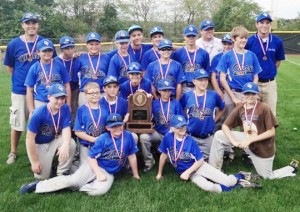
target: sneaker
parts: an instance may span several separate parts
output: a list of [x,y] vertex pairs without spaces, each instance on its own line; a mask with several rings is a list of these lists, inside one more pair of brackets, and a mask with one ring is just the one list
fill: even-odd
[[36,187],[36,186],[39,181],[37,181],[27,184],[25,184],[20,188],[19,193],[23,195],[24,194],[29,193],[35,191]]
[[145,165],[143,170],[145,173],[150,171],[153,167],[155,163],[155,161],[154,159],[150,165]]
[[298,170],[297,169],[299,164],[299,161],[294,159],[293,158],[289,165],[294,168],[293,174],[294,173]]
[[241,187],[246,188],[251,188],[260,189],[263,187],[258,183],[250,182],[246,180],[242,179],[241,180],[240,179],[238,183]]
[[8,158],[6,162],[7,164],[11,164],[15,163],[17,157],[16,153],[12,152],[10,152],[8,156]]

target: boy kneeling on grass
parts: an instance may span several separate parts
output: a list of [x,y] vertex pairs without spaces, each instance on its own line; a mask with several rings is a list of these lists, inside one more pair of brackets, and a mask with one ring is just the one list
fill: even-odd
[[207,191],[219,193],[228,191],[240,187],[248,187],[261,188],[259,184],[249,182],[252,173],[243,172],[233,175],[227,175],[205,162],[204,159],[203,154],[193,138],[186,133],[186,127],[187,123],[184,117],[180,115],[176,115],[171,118],[170,126],[171,124],[171,131],[165,135],[159,147],[161,153],[158,172],[156,178],[158,180],[162,179],[163,169],[168,156],[171,163],[179,174],[181,179],[186,181],[189,179],[199,187]]
[[20,195],[34,191],[37,193],[44,193],[51,192],[67,188],[73,190],[79,189],[79,191],[85,192],[91,196],[102,195],[106,194],[110,189],[114,179],[113,175],[120,171],[124,164],[127,158],[131,167],[133,176],[136,179],[140,179],[137,168],[137,159],[135,154],[138,150],[135,142],[130,132],[124,130],[124,123],[121,116],[115,113],[111,113],[107,118],[106,123],[106,128],[108,132],[103,133],[96,139],[95,143],[90,150],[88,160],[82,165],[79,168],[74,174],[55,177],[51,179],[43,181],[38,181],[23,185],[20,190]]

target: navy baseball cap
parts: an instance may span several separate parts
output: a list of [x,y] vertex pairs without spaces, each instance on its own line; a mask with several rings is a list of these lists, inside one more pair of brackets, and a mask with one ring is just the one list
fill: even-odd
[[194,79],[196,79],[209,78],[209,74],[203,69],[196,69],[194,73]]
[[152,27],[150,30],[150,37],[155,36],[153,35],[159,34],[164,35],[163,29],[159,26],[154,26],[156,27]]
[[163,48],[173,48],[172,43],[170,40],[165,39],[165,40],[160,41],[158,48],[159,50]]
[[44,51],[49,49],[53,51],[54,50],[54,46],[52,42],[53,41],[51,41],[48,39],[44,39],[40,41],[37,43],[37,49],[40,51]]
[[175,115],[171,118],[170,122],[170,126],[176,128],[180,128],[187,125],[187,123],[185,117],[181,115]]
[[130,40],[130,37],[128,32],[124,30],[122,30],[118,31],[115,35],[115,41],[120,43],[123,42],[127,42],[127,44]]
[[86,37],[86,41],[87,43],[91,41],[96,41],[101,42],[101,36],[96,32],[90,32]]
[[221,40],[222,44],[224,42],[231,44],[233,44],[233,42],[231,38],[230,34],[224,34]]
[[37,22],[39,21],[39,15],[34,14],[30,12],[26,12],[28,13],[24,13],[22,17],[21,21],[24,23],[28,21],[32,21]]
[[138,73],[142,74],[142,70],[141,65],[137,62],[133,62],[129,64],[127,73],[129,74]]
[[172,82],[171,81],[171,80],[164,78],[166,79],[161,79],[158,83],[157,89],[160,90],[173,90],[175,89]]
[[106,122],[106,126],[109,127],[113,127],[119,125],[123,125],[124,123],[122,119],[122,116],[120,114],[114,113],[112,113],[107,117]]
[[61,84],[57,83],[56,84],[52,84],[49,89],[48,91],[48,95],[55,97],[65,96],[67,95],[65,87]]
[[119,83],[116,77],[111,75],[108,75],[108,76],[104,78],[103,82],[103,86],[105,86],[111,83],[115,83],[119,84]]
[[253,93],[257,94],[259,93],[259,89],[258,85],[252,82],[247,82],[249,83],[244,84],[242,88],[242,93]]
[[259,14],[257,18],[256,22],[259,22],[265,19],[270,20],[268,21],[272,22],[272,18],[271,18],[270,14],[269,14],[265,12],[264,12],[260,14]]
[[205,20],[201,22],[200,26],[200,30],[205,30],[203,31],[210,29],[211,28],[215,28],[215,26],[213,22],[209,20]]
[[137,25],[133,25],[129,27],[128,30],[129,35],[134,31],[139,31],[143,32],[143,28],[141,26]]
[[69,47],[73,47],[75,46],[75,42],[73,38],[68,36],[64,36],[62,37],[61,37],[59,41],[60,47],[62,49]]
[[198,35],[198,31],[196,26],[194,25],[188,25],[184,30],[184,34],[185,36],[192,35],[197,36]]

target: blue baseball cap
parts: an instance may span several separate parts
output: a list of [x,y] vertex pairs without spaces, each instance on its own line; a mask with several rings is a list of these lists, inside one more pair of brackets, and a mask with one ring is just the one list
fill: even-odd
[[109,75],[108,76],[104,78],[103,82],[103,86],[105,86],[111,83],[115,83],[119,84],[118,80],[115,76]]
[[221,41],[222,43],[225,42],[231,44],[233,44],[233,42],[231,38],[230,34],[224,34],[222,37]]
[[153,35],[159,34],[164,35],[164,33],[163,29],[159,26],[154,26],[156,27],[152,27],[150,30],[150,37],[155,36]]
[[115,35],[115,41],[120,43],[123,42],[128,42],[130,41],[130,37],[128,32],[124,30],[122,30],[118,31]]
[[61,84],[57,83],[53,84],[52,84],[49,89],[48,91],[48,95],[55,97],[65,96],[67,95],[65,87]]
[[213,22],[209,20],[205,20],[201,22],[200,26],[200,30],[205,30],[203,31],[210,29],[211,28],[215,28],[215,26]]
[[128,29],[129,36],[133,31],[139,31],[143,32],[143,28],[141,26],[137,25],[133,24],[135,25],[130,26]]
[[196,69],[194,73],[194,79],[196,79],[209,78],[210,77],[208,73],[203,69]]
[[166,79],[161,79],[158,83],[157,89],[160,90],[173,90],[175,89],[172,82],[171,81],[171,80],[164,78]]
[[194,35],[197,36],[198,35],[198,31],[196,26],[194,25],[188,25],[184,30],[184,35],[186,36],[190,35]]
[[37,22],[39,21],[39,15],[34,14],[30,12],[26,12],[28,13],[24,13],[21,20],[23,24],[24,23],[28,21],[32,21]]
[[252,82],[247,82],[249,83],[244,84],[242,88],[242,93],[253,93],[257,94],[259,93],[259,89],[258,85]]
[[141,65],[137,62],[133,62],[129,64],[127,72],[129,74],[138,73],[142,74],[142,70]]
[[181,115],[175,115],[171,118],[170,122],[170,126],[176,128],[180,128],[187,125],[187,123],[185,117]]
[[122,116],[120,114],[114,113],[112,113],[107,117],[106,122],[106,126],[109,127],[113,127],[119,125],[123,125],[124,123],[122,119]]
[[86,37],[86,41],[87,43],[91,41],[96,41],[101,42],[101,36],[96,32],[90,32]]
[[158,48],[159,50],[163,48],[173,48],[172,43],[170,40],[165,39],[165,40],[160,41]]
[[272,22],[272,18],[271,18],[270,14],[269,14],[265,12],[264,12],[260,14],[259,14],[257,18],[256,22],[259,22],[265,19],[270,20],[268,21]]
[[75,46],[75,42],[73,38],[68,36],[64,36],[62,37],[61,37],[59,41],[60,47],[62,49],[69,47],[73,47]]
[[51,41],[48,39],[44,39],[40,41],[37,43],[37,49],[40,51],[44,51],[50,49],[53,51],[54,50],[54,46],[52,42],[53,41]]

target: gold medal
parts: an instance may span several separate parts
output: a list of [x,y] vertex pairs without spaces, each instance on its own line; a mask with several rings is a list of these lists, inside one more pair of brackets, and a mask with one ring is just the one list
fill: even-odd
[[55,139],[58,139],[58,135],[59,136],[56,132],[55,137]]
[[174,161],[173,165],[176,169],[177,167],[177,163],[175,162]]
[[190,62],[189,67],[190,72],[194,72],[195,68],[193,64],[191,63]]
[[266,55],[264,55],[263,58],[264,61],[268,61],[266,60],[268,59]]
[[250,136],[252,134],[252,130],[249,129],[247,132]]
[[94,132],[94,137],[98,137],[100,135],[100,131],[97,129],[95,129]]
[[95,74],[91,77],[96,80],[97,79],[98,79],[97,75]]
[[50,84],[47,83],[46,85],[46,89],[49,89],[50,88]]
[[30,62],[33,60],[31,56],[29,56],[27,60]]

